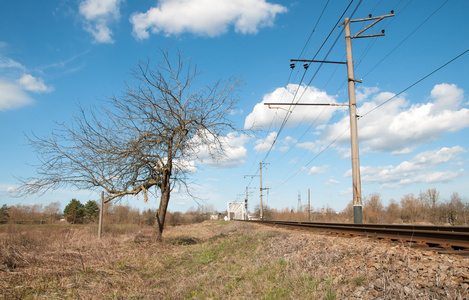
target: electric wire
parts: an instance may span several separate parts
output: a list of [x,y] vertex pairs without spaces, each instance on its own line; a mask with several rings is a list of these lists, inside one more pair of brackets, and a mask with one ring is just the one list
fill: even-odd
[[[469,48],[458,55],[442,65],[402,90],[392,97],[388,99],[366,113],[360,116],[361,119],[384,105],[389,102],[421,82],[437,72],[464,55],[469,52]],[[333,140],[315,156],[303,167],[305,167],[309,165],[336,142],[342,135],[350,129],[350,126],[346,129]],[[277,188],[290,180],[299,173],[304,170],[302,167],[301,169],[287,179],[287,180],[283,181],[278,185],[274,188]]]
[[[330,1],[331,0],[328,0],[325,5],[313,29],[299,56],[300,57],[301,57],[307,47],[308,46],[313,35]],[[280,133],[283,129],[285,122],[286,124],[286,119],[284,119],[280,128],[277,133],[277,136],[272,143],[269,150],[268,150],[266,155],[262,161],[265,161],[273,148],[277,138]],[[301,83],[303,80],[307,70],[305,68],[305,71],[300,81]],[[293,71],[293,68],[288,80],[286,86],[287,86],[290,81],[291,75]],[[273,123],[274,119],[272,119],[271,123],[267,132],[269,131]],[[280,100],[282,101],[284,97],[286,90],[284,90],[284,92]],[[266,137],[262,143],[263,144],[264,144],[268,136],[266,136]],[[255,161],[257,160],[258,154]],[[297,95],[295,94],[294,98]],[[353,2],[354,0],[350,1]],[[288,115],[287,113],[286,118]]]
[[449,0],[447,0],[440,6],[428,17],[416,28],[408,35],[395,47],[384,57],[373,67],[362,77],[364,78],[370,73],[379,65],[386,59],[397,49],[406,41],[418,30],[431,18],[447,3],[448,3]]
[[299,56],[297,57],[302,57],[303,54],[305,50],[309,44],[316,29],[327,7],[330,1],[331,0],[328,0],[325,5],[314,27],[310,35],[301,52]]
[[376,107],[361,115],[362,118],[366,116],[379,108],[385,104],[389,102],[413,87],[429,77],[440,70],[469,52],[469,49],[467,49],[449,61],[445,63],[439,67],[421,78],[404,89],[397,93],[397,94],[378,105]]
[[[286,115],[279,130],[278,131],[276,136],[265,156],[262,162],[266,160],[273,148],[279,136],[286,124],[289,118],[289,114]],[[317,56],[333,32],[336,28],[339,23],[354,1],[355,0],[351,0],[347,7],[344,11],[334,27],[331,31],[328,36],[323,42],[320,48],[316,53],[313,59]],[[307,68],[306,68],[301,78],[299,87],[303,81],[307,71]],[[248,185],[248,188],[251,184],[254,176],[256,176],[259,172],[258,170],[253,177],[252,175]],[[298,88],[291,102],[293,103],[295,99],[298,92]],[[328,1],[321,14],[321,18],[329,1]],[[355,9],[356,10],[361,3],[363,1],[361,0]],[[309,44],[309,38],[302,52],[302,54],[307,44]],[[310,37],[311,37],[315,29],[313,31]],[[272,120],[271,125],[274,124]],[[290,73],[290,79],[292,73]],[[256,162],[258,155],[257,156],[256,155]],[[254,162],[251,168],[253,168]],[[316,28],[318,21],[315,26]],[[291,105],[290,107],[289,111],[291,109]],[[263,142],[265,142],[266,137]],[[288,84],[289,80],[287,83]]]
[[[318,68],[310,80],[307,85],[304,89],[303,92],[299,98],[295,103],[299,103],[299,102],[306,92],[307,90],[307,86],[311,86],[312,81],[316,78],[317,75],[324,63],[320,63],[319,67]],[[299,142],[314,125],[319,119],[319,118],[322,114],[326,108],[323,108],[323,109],[313,122],[309,126],[302,136],[297,140],[296,141],[293,146],[294,146],[299,143]],[[334,48],[342,34],[344,30],[345,29],[342,29],[333,43],[323,60],[327,60],[328,57]],[[352,1],[336,23],[333,29],[328,36],[326,40],[328,39],[335,30],[340,22],[341,22],[346,12],[352,3],[354,1]],[[362,2],[362,0],[357,4],[350,17],[352,17],[360,6]],[[319,49],[315,56],[315,58],[318,54],[320,50]],[[288,153],[292,149],[291,147],[290,150],[286,152]],[[300,123],[301,125],[302,121],[306,118],[303,118],[303,119]],[[285,153],[282,157],[286,155]]]
[[[355,0],[351,0],[350,2],[337,21],[333,28],[328,35],[321,46],[317,51],[312,60],[314,60],[322,49],[330,37],[342,20],[342,19],[354,1]],[[262,161],[264,162],[267,158],[271,152],[274,146],[285,126],[291,115],[291,113],[285,115],[284,119],[280,128],[275,138],[265,156]],[[304,92],[296,102],[295,101],[297,95],[299,90],[299,88],[295,91],[295,93],[291,103],[296,105],[301,99],[304,94]],[[299,87],[300,87],[302,83],[307,72],[308,68],[306,68],[300,81]],[[361,4],[363,0],[360,0],[359,4],[355,8],[352,14],[353,15]],[[309,81],[308,86],[310,85],[312,81],[315,77],[320,68],[319,67],[312,79]],[[337,42],[338,38],[337,38],[332,46],[329,51],[327,57]],[[292,105],[290,105],[288,111],[293,111]],[[321,62],[320,66],[324,65]]]
[[286,183],[298,174],[305,170],[304,168],[305,168],[308,166],[315,160],[323,153],[329,148],[344,134],[350,129],[350,126],[347,128],[339,135],[326,146],[313,157],[310,161],[300,168],[297,172],[292,175],[275,187],[276,188]]
[[[364,117],[385,104],[394,99],[411,88],[432,75],[440,70],[452,62],[456,60],[468,52],[469,52],[469,49],[468,49],[441,66],[420,79],[409,86],[392,97],[366,113],[361,115],[361,117]],[[284,181],[282,181],[282,184],[288,182],[292,178],[304,170],[304,168],[310,164],[321,154],[336,142],[350,127],[349,127],[343,132],[335,139],[325,148],[318,153],[314,158],[287,179]],[[399,44],[399,46],[413,34],[417,30],[425,23],[448,2],[448,0],[439,7],[426,19],[408,36],[404,40],[404,41]],[[391,52],[395,50],[394,48]],[[386,57],[390,55],[388,54]]]

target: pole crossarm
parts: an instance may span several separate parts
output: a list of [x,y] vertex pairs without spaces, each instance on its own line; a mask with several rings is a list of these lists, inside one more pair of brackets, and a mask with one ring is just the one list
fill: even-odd
[[394,11],[391,11],[391,14],[384,15],[375,17],[371,17],[367,18],[352,20],[349,21],[350,23],[368,21],[375,20],[375,22],[374,22],[355,34],[356,35],[351,36],[352,40],[354,38],[361,38],[374,37],[383,36],[385,35],[384,30],[380,34],[364,35],[359,35],[361,34],[367,30],[372,27],[385,18],[394,16]]
[[325,63],[338,64],[342,64],[346,65],[346,62],[336,61],[327,61],[315,60],[299,59],[290,59],[291,62],[308,62],[313,63],[311,62],[320,63]]
[[271,107],[271,105],[287,105],[306,106],[350,106],[350,104],[331,103],[264,103],[265,106],[266,104],[269,108],[274,109],[284,109],[280,107]]

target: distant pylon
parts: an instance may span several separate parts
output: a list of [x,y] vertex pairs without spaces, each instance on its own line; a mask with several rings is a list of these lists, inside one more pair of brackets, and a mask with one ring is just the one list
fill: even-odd
[[301,208],[301,195],[299,190],[298,192],[298,201],[297,208],[297,212],[299,212]]

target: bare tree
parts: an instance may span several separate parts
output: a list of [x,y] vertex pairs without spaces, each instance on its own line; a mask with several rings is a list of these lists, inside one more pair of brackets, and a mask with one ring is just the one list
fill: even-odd
[[369,197],[365,197],[364,202],[363,213],[368,223],[378,223],[382,221],[384,208],[382,202],[380,194],[376,193],[372,193]]
[[173,59],[169,50],[161,51],[163,60],[153,68],[149,60],[139,63],[131,72],[134,82],[126,85],[126,91],[119,97],[112,97],[102,101],[102,105],[88,109],[80,107],[79,113],[70,124],[58,124],[60,128],[47,137],[30,136],[30,141],[40,160],[37,170],[37,175],[32,178],[21,179],[22,183],[20,194],[36,193],[67,186],[83,189],[106,190],[105,203],[129,195],[143,194],[146,202],[149,189],[155,186],[160,194],[160,202],[156,217],[156,239],[160,241],[171,192],[176,185],[188,191],[187,187],[188,169],[202,147],[215,158],[220,157],[225,151],[224,138],[229,132],[237,131],[229,117],[234,109],[237,101],[236,92],[242,82],[237,78],[217,82],[210,86],[198,86],[199,71],[178,51]]

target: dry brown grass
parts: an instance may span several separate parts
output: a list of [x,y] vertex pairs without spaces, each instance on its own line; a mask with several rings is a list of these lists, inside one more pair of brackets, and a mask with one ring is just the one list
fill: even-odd
[[95,228],[88,226],[0,226],[0,288],[2,299],[51,299],[178,299],[235,298],[239,299],[260,298],[293,298],[315,294],[318,290],[318,283],[304,274],[289,274],[285,260],[265,255],[272,237],[280,234],[271,230],[240,223],[214,221],[195,225],[175,227],[166,230],[164,243],[156,244],[150,242],[152,228],[123,226],[109,227],[101,241],[96,238]]
[[[378,271],[371,273],[371,268],[384,268],[384,261],[378,266],[372,259],[382,257],[387,248],[376,248],[376,244],[367,244],[363,249],[348,253],[346,249],[359,249],[356,243],[364,244],[363,240],[356,240],[288,232],[284,230],[237,222],[208,221],[204,223],[170,228],[165,231],[163,242],[158,244],[151,243],[152,227],[108,226],[102,240],[96,239],[96,228],[88,226],[0,226],[0,299],[254,299],[332,299],[341,298],[360,299],[372,295],[381,299],[393,299],[393,295],[381,288],[376,279],[382,277]],[[467,292],[451,289],[449,285],[439,284],[439,291],[434,293],[428,289],[416,291],[416,280],[400,288],[404,297],[410,299],[422,294],[421,299],[434,299],[433,295],[450,295],[450,299],[463,299]],[[370,248],[378,254],[369,256]],[[403,289],[411,287],[410,293]],[[443,264],[438,263],[439,270]],[[364,258],[357,260],[357,256]]]

